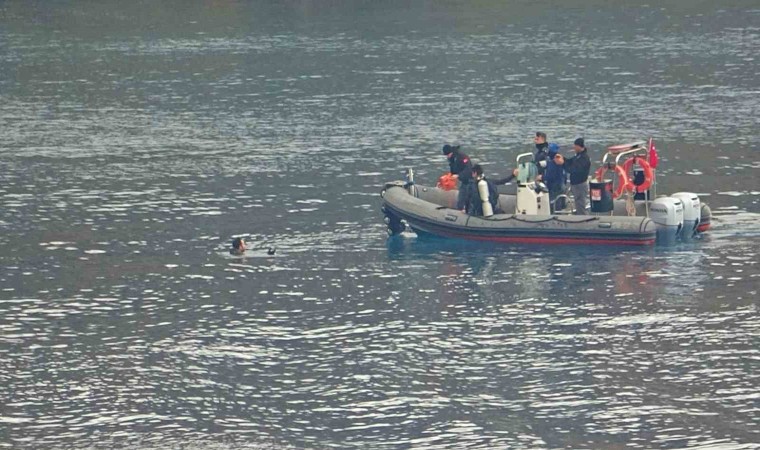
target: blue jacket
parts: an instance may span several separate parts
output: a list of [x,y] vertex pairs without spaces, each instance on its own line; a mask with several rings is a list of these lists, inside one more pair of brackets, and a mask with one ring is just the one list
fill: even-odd
[[546,168],[543,176],[543,180],[550,192],[555,192],[564,190],[564,186],[566,182],[566,173],[563,167],[556,164],[553,160],[554,156],[558,153],[559,149],[557,144],[553,143],[549,145],[549,149]]

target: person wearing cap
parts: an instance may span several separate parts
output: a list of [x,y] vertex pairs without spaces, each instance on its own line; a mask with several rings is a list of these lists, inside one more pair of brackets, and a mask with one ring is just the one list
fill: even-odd
[[474,216],[483,216],[483,199],[477,187],[478,183],[482,180],[487,183],[488,197],[488,201],[491,205],[492,213],[498,213],[498,198],[499,194],[495,184],[486,178],[482,167],[480,164],[476,164],[472,169],[472,175],[473,181],[467,209],[467,213]]
[[[555,209],[555,201],[559,196],[565,192],[566,174],[563,166],[557,164],[554,159],[558,155],[559,149],[559,145],[555,143],[548,144],[547,165],[542,178],[548,189],[552,213]],[[562,209],[561,204],[559,209]]]
[[583,138],[577,138],[574,142],[574,150],[575,154],[573,157],[566,159],[558,153],[554,158],[555,163],[564,167],[565,171],[569,174],[571,191],[575,201],[576,208],[575,215],[585,215],[588,203],[589,187],[588,181],[591,165],[587,149]]
[[460,184],[457,202],[457,209],[461,210],[465,210],[469,199],[472,177],[472,163],[469,156],[460,151],[460,146],[452,146],[447,144],[443,146],[442,152],[448,159],[451,174],[459,179]]

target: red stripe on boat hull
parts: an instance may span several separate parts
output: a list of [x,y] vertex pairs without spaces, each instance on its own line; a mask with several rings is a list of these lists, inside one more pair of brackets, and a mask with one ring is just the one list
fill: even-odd
[[709,229],[711,224],[709,223],[703,223],[705,224],[701,224],[697,227],[697,231],[699,232],[703,232]]
[[626,245],[630,246],[634,245],[639,246],[654,245],[656,240],[655,238],[640,240],[610,239],[569,238],[563,237],[549,238],[551,237],[511,237],[495,236],[491,237],[485,236],[480,236],[452,233],[439,233],[450,237],[473,240],[504,243],[517,243],[540,244],[563,244],[578,245],[582,244],[603,245]]

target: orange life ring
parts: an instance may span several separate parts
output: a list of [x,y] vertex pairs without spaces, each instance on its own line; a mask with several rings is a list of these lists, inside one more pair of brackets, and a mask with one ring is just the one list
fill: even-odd
[[[614,168],[618,178],[618,185],[613,194],[613,198],[616,199],[622,196],[625,190],[631,190],[631,183],[627,176],[627,172],[620,165],[615,165]],[[595,173],[595,178],[599,181],[603,181],[604,173],[609,169],[606,165],[599,168]]]
[[630,172],[634,163],[637,163],[643,170],[645,179],[643,183],[638,186],[632,185],[638,193],[642,193],[647,191],[647,190],[652,184],[654,178],[653,175],[653,170],[651,166],[643,156],[635,156],[625,161],[623,165],[623,169],[626,174]]

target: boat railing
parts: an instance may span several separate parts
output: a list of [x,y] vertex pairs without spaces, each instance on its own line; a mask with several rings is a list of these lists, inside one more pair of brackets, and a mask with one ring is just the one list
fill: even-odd
[[526,158],[533,158],[533,153],[522,153],[517,156],[516,160],[518,173],[517,174],[517,181],[518,185],[523,184],[523,185],[529,182],[534,181],[538,174],[536,166],[531,163],[527,163]]
[[[642,156],[646,157],[648,153],[648,150],[645,146],[646,142],[642,141],[622,146],[616,146],[610,147],[603,157],[602,160],[602,165],[612,169],[615,166],[620,165],[621,158],[626,156],[639,154]],[[647,191],[644,198],[645,206],[645,213],[646,217],[649,217],[649,204],[652,200]],[[610,157],[614,156],[614,164],[607,161]]]
[[625,156],[640,153],[645,156],[648,150],[642,146],[637,146],[628,150],[614,152],[610,151],[606,152],[602,159],[602,165],[607,165],[608,163],[607,161],[610,156],[615,156],[615,160],[614,164],[617,165],[620,163],[620,159]]
[[529,152],[527,153],[518,154],[516,158],[516,163],[519,165],[522,158],[528,157],[533,158],[534,154]]

